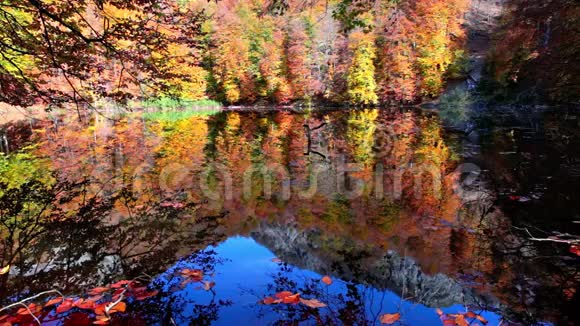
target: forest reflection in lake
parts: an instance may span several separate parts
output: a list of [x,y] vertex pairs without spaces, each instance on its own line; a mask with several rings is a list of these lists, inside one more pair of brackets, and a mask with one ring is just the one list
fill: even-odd
[[[278,111],[256,112],[223,111],[177,119],[150,120],[138,115],[109,120],[98,115],[89,123],[59,121],[37,126],[31,138],[42,171],[50,171],[55,180],[47,186],[36,185],[34,178],[23,188],[6,191],[1,209],[3,216],[35,215],[24,223],[3,225],[2,266],[13,265],[9,278],[2,278],[2,291],[8,300],[55,288],[67,293],[82,293],[85,289],[145,274],[152,276],[151,286],[160,290],[158,297],[134,305],[130,313],[147,323],[224,324],[247,319],[248,323],[376,324],[381,313],[401,312],[404,324],[441,324],[436,308],[452,313],[473,310],[496,325],[502,315],[507,320],[566,320],[577,298],[574,266],[534,258],[542,252],[511,232],[511,220],[495,205],[497,196],[483,180],[484,170],[473,158],[483,154],[466,155],[464,148],[477,145],[443,130],[437,116],[413,110],[372,110],[296,112]],[[316,310],[303,306],[264,306],[256,302],[279,291],[301,292],[304,297],[325,301],[328,307]],[[180,286],[179,269],[199,268],[216,283],[211,291],[199,290],[195,284]],[[336,280],[330,288],[319,282],[324,274]],[[521,256],[520,247],[528,248]]]

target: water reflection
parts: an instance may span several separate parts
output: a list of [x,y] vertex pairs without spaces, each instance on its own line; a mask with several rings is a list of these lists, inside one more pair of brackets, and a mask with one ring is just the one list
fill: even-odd
[[[553,308],[544,310],[535,300],[522,302],[520,293],[509,284],[547,270],[515,271],[520,261],[506,256],[498,247],[509,247],[522,238],[502,238],[511,223],[493,204],[493,196],[484,188],[458,190],[462,177],[457,171],[462,163],[458,145],[446,136],[435,116],[411,110],[317,111],[301,114],[286,112],[226,112],[172,121],[149,121],[135,115],[112,121],[98,116],[90,123],[67,122],[65,127],[44,126],[35,130],[36,154],[46,158],[44,169],[54,171],[58,182],[31,192],[32,183],[5,196],[0,209],[4,220],[20,215],[25,207],[41,207],[37,218],[17,224],[19,237],[3,236],[15,233],[13,224],[3,225],[2,264],[13,266],[10,278],[2,277],[2,293],[7,297],[25,296],[51,287],[77,294],[89,287],[146,274],[156,277],[153,284],[162,290],[159,299],[134,307],[148,323],[203,324],[263,320],[273,324],[292,324],[304,321],[315,324],[374,324],[381,312],[403,311],[405,324],[440,324],[435,307],[449,307],[449,313],[468,308],[478,312],[490,310],[515,318],[534,306],[532,318],[555,319]],[[329,303],[331,309],[316,312],[304,307],[266,307],[255,304],[263,297],[282,290],[298,291]],[[191,285],[175,292],[176,272],[188,266],[203,269],[208,275],[214,273],[215,291],[198,291]],[[330,292],[319,283],[320,276],[328,274],[338,281]],[[547,292],[566,282],[551,281],[535,286]],[[277,265],[269,260],[275,255],[286,263]],[[554,295],[560,302],[574,299],[570,297]],[[486,313],[486,319],[497,320],[498,316]]]

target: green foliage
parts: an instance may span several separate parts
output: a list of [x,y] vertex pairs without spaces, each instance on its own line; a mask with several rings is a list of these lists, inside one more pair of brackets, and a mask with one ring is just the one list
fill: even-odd
[[29,152],[33,148],[27,147],[20,152],[9,154],[0,153],[0,199],[8,191],[22,188],[26,183],[37,182],[42,185],[48,187],[54,184],[55,180],[47,167],[46,163],[44,160],[37,158]]

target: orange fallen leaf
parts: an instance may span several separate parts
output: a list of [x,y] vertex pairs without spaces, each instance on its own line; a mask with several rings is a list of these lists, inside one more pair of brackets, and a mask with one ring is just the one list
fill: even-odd
[[398,321],[399,321],[401,316],[400,313],[396,313],[392,314],[384,314],[380,316],[380,322],[383,324],[393,324]]
[[485,324],[489,323],[488,322],[485,318],[480,315],[477,315],[476,318],[485,325]]
[[443,311],[439,308],[438,309],[437,307],[436,312],[439,316],[442,316],[443,315]]
[[69,298],[67,299],[66,299],[57,307],[56,311],[58,314],[67,312],[73,308],[74,300]]
[[300,302],[305,305],[312,308],[320,308],[328,306],[324,303],[316,299],[305,299],[299,298]]
[[110,314],[118,312],[125,312],[126,308],[126,303],[124,302],[120,302],[111,307],[109,311]]
[[211,281],[205,281],[204,283],[204,287],[203,287],[205,291],[209,291],[210,290],[215,286],[215,282]]
[[96,315],[103,315],[105,314],[105,310],[107,305],[107,303],[103,303],[95,306],[94,311]]
[[63,302],[64,298],[60,297],[56,297],[56,298],[51,299],[43,306],[45,307],[49,307],[60,303]]
[[16,314],[21,315],[28,315],[32,312],[34,314],[38,308],[37,308],[36,304],[32,303],[25,308],[24,307],[19,309]]
[[295,294],[287,296],[282,299],[282,302],[288,304],[298,304],[300,301],[300,294],[298,293]]
[[458,315],[455,317],[455,321],[456,325],[461,326],[468,326],[469,324],[466,320],[464,316],[462,315]]
[[262,300],[262,302],[263,304],[268,305],[272,304],[277,303],[278,300],[275,299],[271,297],[267,297]]
[[325,276],[320,280],[324,283],[328,285],[330,285],[334,282],[332,280],[329,276]]

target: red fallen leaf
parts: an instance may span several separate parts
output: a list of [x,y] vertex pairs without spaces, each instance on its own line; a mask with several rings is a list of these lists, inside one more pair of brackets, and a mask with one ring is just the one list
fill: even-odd
[[517,201],[521,199],[521,196],[518,196],[513,195],[509,196],[509,199],[513,201]]
[[570,252],[578,256],[580,256],[580,246],[578,245],[571,245],[569,249]]
[[480,322],[484,324],[484,325],[488,323],[488,322],[485,318],[480,315],[477,315],[476,317]]
[[120,302],[116,304],[111,308],[110,308],[109,312],[110,314],[118,312],[125,312],[126,308],[126,304],[124,302]]
[[455,317],[455,321],[456,325],[461,326],[468,326],[469,324],[466,320],[464,316],[462,315],[458,315]]
[[111,288],[113,289],[117,289],[125,287],[127,285],[132,283],[132,281],[126,280],[121,280],[117,282],[110,285]]
[[203,287],[205,291],[209,291],[210,290],[215,286],[215,282],[211,281],[205,281],[204,283],[204,287]]
[[332,280],[329,276],[325,276],[320,280],[324,283],[328,285],[331,285],[333,281]]
[[57,307],[56,312],[59,314],[67,312],[73,308],[74,300],[70,298],[69,298],[67,299],[66,299]]
[[60,303],[63,302],[64,298],[60,297],[58,297],[50,300],[43,306],[46,307],[50,307],[52,306]]
[[31,303],[25,309],[24,307],[19,309],[18,310],[16,313],[18,315],[30,315],[30,311],[31,312],[34,314],[38,309],[37,305],[33,303]]
[[158,293],[158,291],[156,290],[149,292],[144,292],[137,295],[136,294],[134,298],[139,301],[145,300],[145,299],[156,296]]
[[288,304],[298,304],[300,301],[300,295],[301,294],[297,293],[296,294],[284,297],[282,300],[283,303]]
[[442,316],[443,315],[443,311],[439,308],[438,309],[437,307],[436,312],[439,316]]
[[96,315],[103,315],[105,314],[105,310],[107,305],[107,303],[100,303],[102,304],[97,304],[94,309],[94,311]]
[[393,324],[398,321],[399,321],[401,316],[400,313],[396,313],[392,314],[384,314],[380,316],[380,322],[383,324]]
[[277,258],[272,258],[271,261],[275,263],[282,263],[283,261],[281,259]]
[[284,299],[284,298],[292,295],[294,293],[287,291],[281,291],[283,292],[279,292],[275,294],[275,297],[279,299]]
[[98,287],[91,289],[88,293],[89,295],[94,296],[102,294],[110,290],[110,288],[106,287]]
[[316,299],[305,299],[299,298],[300,302],[305,305],[312,308],[320,308],[328,306],[324,303]]
[[469,311],[467,312],[466,312],[464,316],[468,318],[476,318],[477,314],[473,313],[475,312]]
[[271,297],[267,297],[262,300],[262,302],[263,304],[268,305],[273,304],[278,302],[275,301],[279,301]]

